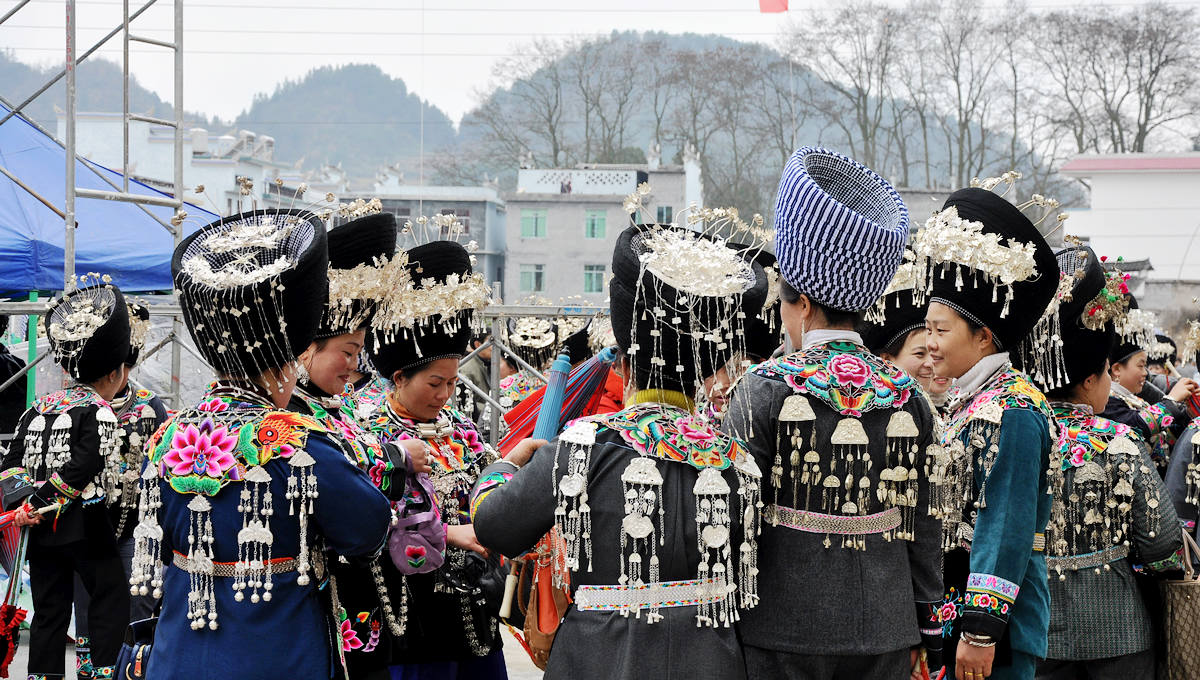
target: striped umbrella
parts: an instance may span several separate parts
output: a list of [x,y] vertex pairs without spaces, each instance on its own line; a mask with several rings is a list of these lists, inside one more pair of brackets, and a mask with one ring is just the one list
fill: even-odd
[[[549,436],[542,437],[548,439],[558,434],[566,423],[581,417],[594,414],[603,393],[603,387],[611,366],[617,357],[614,348],[607,348],[570,371],[562,388],[561,406],[547,410]],[[503,416],[510,429],[499,445],[501,453],[506,454],[519,442],[533,435],[547,397],[547,387],[543,386],[533,393]],[[553,418],[555,412],[559,417]]]

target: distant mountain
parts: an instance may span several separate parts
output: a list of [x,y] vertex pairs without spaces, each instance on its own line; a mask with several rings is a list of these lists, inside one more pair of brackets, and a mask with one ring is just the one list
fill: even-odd
[[284,82],[270,95],[259,95],[248,110],[240,115],[235,122],[238,127],[274,137],[275,148],[283,161],[304,160],[305,168],[324,163],[340,163],[351,179],[369,180],[382,165],[396,165],[405,170],[416,167],[421,148],[420,123],[424,113],[424,150],[428,153],[451,144],[457,138],[454,124],[444,112],[409,92],[403,80],[389,76],[375,65],[355,64],[338,67],[316,68],[298,81]]
[[[120,112],[122,108],[122,72],[119,64],[93,57],[80,64],[77,73],[77,110],[91,112]],[[37,67],[18,61],[8,53],[0,52],[0,96],[14,106],[22,102],[60,70],[62,66]],[[65,77],[22,110],[26,115],[54,133],[57,124],[54,107],[65,108]],[[130,92],[131,112],[170,119],[173,115],[171,106],[131,77]],[[189,120],[198,120],[202,125],[210,123],[205,115],[188,114]]]

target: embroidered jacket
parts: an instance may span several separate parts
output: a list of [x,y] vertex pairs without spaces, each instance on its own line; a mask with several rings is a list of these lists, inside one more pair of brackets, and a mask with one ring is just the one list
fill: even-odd
[[5,509],[11,510],[26,501],[39,508],[53,503],[66,504],[55,521],[43,522],[31,531],[31,541],[47,545],[61,545],[92,536],[101,541],[115,540],[111,523],[103,509],[106,490],[114,488],[119,477],[117,419],[110,405],[88,386],[75,385],[66,389],[39,397],[21,417],[8,451],[0,465],[0,485]]
[[1133,428],[1149,444],[1151,457],[1160,471],[1166,469],[1170,455],[1176,441],[1176,436],[1185,424],[1180,418],[1186,418],[1186,411],[1180,405],[1165,398],[1156,403],[1152,404],[1126,390],[1114,381],[1108,402],[1102,416]]
[[131,381],[125,391],[110,402],[118,421],[117,434],[119,441],[116,475],[108,481],[114,485],[106,490],[110,515],[119,541],[131,537],[137,522],[138,484],[146,457],[145,448],[151,437],[167,419],[167,410],[159,397],[149,390],[139,387]]
[[[945,519],[947,531],[945,581],[949,591],[941,608],[944,634],[955,639],[963,630],[1000,640],[996,662],[1006,666],[1009,649],[1044,658],[1049,620],[1049,598],[1044,550],[1044,533],[1052,503],[1048,478],[1053,443],[1058,441],[1058,430],[1047,399],[1023,374],[1006,363],[973,394],[962,395],[949,406],[943,443],[934,472],[939,498],[937,510]],[[955,649],[955,640],[946,649]]]
[[762,604],[743,618],[742,635],[747,644],[794,654],[829,655],[873,655],[922,644],[935,653],[942,647],[936,615],[943,587],[940,553],[941,522],[929,514],[928,455],[935,440],[933,415],[912,377],[850,340],[834,340],[753,367],[736,388],[723,424],[724,430],[746,439],[750,452],[764,472],[765,519],[760,559]]
[[352,401],[355,411],[355,419],[365,424],[382,409],[387,396],[392,388],[390,380],[376,374],[364,385],[353,392]]
[[498,401],[504,408],[512,408],[521,402],[534,392],[545,384],[529,373],[525,368],[501,380],[499,386],[499,397]]
[[1153,646],[1152,620],[1134,579],[1132,563],[1145,564],[1155,570],[1179,567],[1174,555],[1181,546],[1177,518],[1165,486],[1157,474],[1144,442],[1130,427],[1093,415],[1090,408],[1071,404],[1054,404],[1054,413],[1063,434],[1055,455],[1065,478],[1060,488],[1055,490],[1052,518],[1046,532],[1052,608],[1047,658],[1062,660],[1091,660],[1141,652]]
[[756,567],[760,475],[743,442],[718,432],[712,425],[678,406],[650,402],[633,404],[620,412],[578,419],[518,471],[504,460],[486,468],[472,494],[472,513],[479,542],[510,557],[525,553],[553,528],[562,540],[555,557],[565,562],[576,602],[559,627],[546,671],[546,678],[666,677],[745,678],[745,670],[733,623],[758,601]]
[[1191,532],[1193,536],[1200,536],[1200,531],[1197,531],[1197,521],[1200,516],[1200,437],[1196,436],[1200,426],[1196,421],[1192,421],[1187,427],[1176,443],[1165,477],[1165,482],[1169,490],[1174,507],[1184,528]]
[[[486,655],[501,645],[497,623],[477,588],[466,587],[459,576],[475,563],[475,557],[460,548],[448,546],[444,564],[430,573],[403,576],[388,559],[382,559],[383,574],[392,603],[402,602],[407,592],[407,623],[402,636],[393,636],[390,654],[391,664],[453,661]],[[368,429],[384,444],[412,439],[423,441],[431,447],[430,454],[433,471],[429,476],[437,495],[436,501],[443,522],[451,526],[469,523],[469,499],[471,489],[482,471],[495,457],[493,450],[485,443],[472,421],[453,408],[443,408],[436,423],[423,423],[397,413],[385,397],[381,407],[367,423]]]
[[[322,546],[347,557],[373,557],[382,546],[390,519],[388,503],[363,472],[347,461],[312,417],[276,409],[259,393],[218,382],[195,407],[178,412],[149,442],[149,462],[143,474],[132,582],[144,594],[162,589],[163,606],[155,636],[155,653],[170,663],[150,664],[149,678],[279,677],[329,679],[342,642],[331,637],[337,629],[330,624],[334,607],[322,597],[325,580]],[[173,564],[163,574],[162,556]]]

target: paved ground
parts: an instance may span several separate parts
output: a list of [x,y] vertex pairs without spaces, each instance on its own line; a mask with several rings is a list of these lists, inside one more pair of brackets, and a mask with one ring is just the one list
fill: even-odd
[[[533,665],[528,656],[516,641],[505,630],[503,634],[505,655],[510,680],[541,680],[543,673]],[[28,659],[28,630],[22,632],[21,639],[21,644],[11,665],[9,676],[13,678],[23,678],[26,674]],[[74,657],[72,649],[67,655],[65,668],[69,671],[74,668]],[[68,678],[72,677],[68,672]]]

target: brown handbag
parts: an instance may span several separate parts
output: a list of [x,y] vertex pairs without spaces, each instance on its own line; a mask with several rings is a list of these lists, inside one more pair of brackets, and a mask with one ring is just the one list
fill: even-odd
[[[561,558],[563,546],[558,546],[558,552],[552,547],[555,542],[561,542],[556,529],[552,529],[535,548],[524,556],[510,561],[510,570],[504,601],[501,610],[501,617],[538,668],[545,671],[557,629],[570,604],[569,575]],[[513,626],[523,628],[523,637],[513,630]],[[555,586],[556,572],[563,585]],[[516,600],[517,612],[512,611],[512,599]]]
[[1200,677],[1200,576],[1193,565],[1193,558],[1200,558],[1200,548],[1187,529],[1183,529],[1183,578],[1163,580],[1161,586],[1163,595],[1164,617],[1163,628],[1166,646],[1167,663],[1166,680],[1194,680]]

